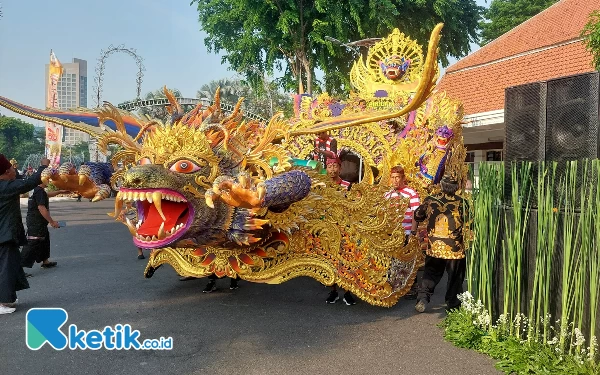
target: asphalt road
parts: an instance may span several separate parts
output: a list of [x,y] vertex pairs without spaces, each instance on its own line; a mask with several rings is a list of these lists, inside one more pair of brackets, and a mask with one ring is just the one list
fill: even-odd
[[[200,293],[207,280],[181,282],[172,268],[163,265],[151,279],[143,279],[144,260],[138,260],[128,229],[107,216],[113,205],[113,199],[97,203],[69,201],[51,202],[51,212],[55,220],[67,220],[67,227],[51,230],[52,259],[58,262],[58,267],[51,269],[32,268],[31,289],[19,292],[20,308],[13,314],[0,316],[0,374],[136,374],[149,373],[172,374],[438,374],[498,374],[491,359],[475,352],[457,348],[443,340],[441,330],[436,326],[444,316],[440,289],[429,312],[421,314],[414,313],[414,301],[401,301],[391,309],[371,306],[363,302],[351,307],[340,303],[328,305],[324,302],[329,290],[312,279],[300,278],[281,285],[252,284],[241,280],[239,290],[229,291],[227,280],[218,280],[219,290],[211,294]],[[25,313],[33,307],[62,307],[70,314],[67,325],[76,324],[79,329],[92,330],[127,323],[141,332],[141,338],[173,337],[172,351],[53,350],[48,344],[36,351],[29,350],[25,343]]]

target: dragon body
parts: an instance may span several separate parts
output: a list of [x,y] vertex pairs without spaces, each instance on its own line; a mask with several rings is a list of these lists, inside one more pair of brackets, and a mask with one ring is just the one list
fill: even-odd
[[[126,167],[112,174],[111,185],[120,187],[116,198],[114,216],[118,216],[126,202],[136,202],[136,219],[123,218],[136,246],[153,250],[144,274],[149,278],[162,264],[170,264],[180,275],[200,277],[210,275],[239,277],[248,281],[279,284],[297,276],[309,276],[326,285],[338,284],[373,305],[391,306],[410,289],[422,256],[416,238],[406,242],[401,220],[409,202],[384,200],[391,165],[403,164],[409,173],[409,180],[423,192],[432,187],[432,181],[419,182],[419,156],[427,153],[434,131],[446,121],[455,134],[447,149],[455,150],[441,162],[449,170],[461,171],[461,141],[458,107],[442,95],[432,96],[438,71],[436,61],[441,24],[432,33],[426,59],[416,44],[397,31],[374,46],[368,64],[353,69],[352,81],[358,94],[343,102],[326,98],[323,105],[305,105],[313,99],[302,98],[295,120],[276,115],[266,124],[244,120],[239,103],[230,114],[221,113],[218,92],[213,106],[185,112],[166,88],[171,120],[167,125],[155,120],[143,121],[108,104],[91,114],[80,111],[72,115],[35,110],[0,97],[0,104],[25,115],[85,131],[98,138],[101,150],[113,143],[123,148],[112,158],[113,166],[122,163]],[[329,132],[338,138],[338,147],[350,149],[362,157],[366,165],[364,178],[347,192],[323,175],[320,163],[304,160],[313,148],[314,134]],[[385,54],[408,61],[401,76],[389,78],[378,62],[387,60]],[[405,123],[409,117],[412,127],[402,134],[386,125],[391,121]],[[80,181],[77,173],[70,169],[50,178]],[[377,178],[371,169],[381,172]]]

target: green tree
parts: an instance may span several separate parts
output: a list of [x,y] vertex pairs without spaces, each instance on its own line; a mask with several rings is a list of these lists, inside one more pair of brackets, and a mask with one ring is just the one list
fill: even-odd
[[111,144],[107,146],[108,155],[107,156],[109,160],[113,158],[117,152],[121,151],[124,148],[120,145],[115,144]]
[[[152,106],[154,107],[139,108],[138,113],[144,116],[148,116],[154,119],[158,119],[164,122],[171,118],[165,106]],[[145,97],[146,100],[155,99],[166,98],[163,88],[147,93]],[[181,92],[177,89],[171,89],[175,97],[182,97]]]
[[292,0],[191,0],[197,7],[201,27],[208,35],[204,42],[209,51],[219,52],[224,51],[223,62],[227,62],[255,88],[262,87],[261,72],[272,75],[275,69],[285,70],[284,76],[278,82],[284,89],[301,93],[317,91],[313,86],[315,69],[319,69],[324,72],[324,87],[327,91],[335,93],[347,87],[349,71],[355,58],[354,53],[329,41],[325,36],[330,36],[345,42],[388,35],[395,27],[425,45],[436,23],[445,22],[440,45],[440,60],[444,65],[448,65],[448,57],[462,57],[470,51],[470,43],[478,41],[478,25],[484,8],[476,5],[475,0],[372,0],[368,1]]
[[63,147],[61,151],[62,156],[60,160],[64,162],[77,159],[81,159],[83,161],[89,161],[90,159],[89,146],[89,142],[83,141],[78,143],[70,146]]
[[593,56],[593,65],[596,70],[600,70],[600,10],[596,10],[590,14],[589,18],[587,23],[582,31],[581,35],[583,38],[583,42],[586,46],[586,48]]
[[260,116],[266,119],[270,119],[273,115],[279,111],[283,111],[288,116],[292,114],[293,110],[293,104],[290,95],[287,95],[279,90],[275,82],[264,80],[263,85],[260,90],[253,89],[248,82],[237,78],[228,78],[211,81],[203,85],[197,93],[197,98],[201,99],[204,98],[213,99],[216,89],[220,87],[221,103],[236,104],[240,97],[244,97],[244,101],[242,107],[243,110]]
[[484,13],[484,20],[480,22],[481,34],[481,45],[485,45],[539,13],[558,1],[559,0],[492,0],[489,7]]
[[[166,122],[170,120],[170,116],[166,108],[166,105],[162,106],[155,106],[142,108],[138,109],[137,113],[145,119],[147,115],[148,116],[153,119],[157,119]],[[164,94],[163,87],[154,91],[149,92],[145,95],[144,100],[159,99],[166,98],[166,95]],[[173,93],[175,97],[179,98],[183,97],[181,93],[178,89],[173,89],[169,88]],[[184,106],[184,110],[190,110],[194,106]]]
[[13,117],[4,116],[0,116],[0,152],[4,154],[9,158],[15,158],[22,167],[24,161],[29,154],[44,152],[44,141],[36,137],[34,125]]
[[200,99],[205,98],[213,101],[217,88],[220,88],[220,97],[222,102],[234,104],[238,101],[239,97],[243,95],[244,90],[242,82],[240,80],[229,78],[223,78],[225,79],[214,80],[201,86],[200,90],[197,91],[196,97]]

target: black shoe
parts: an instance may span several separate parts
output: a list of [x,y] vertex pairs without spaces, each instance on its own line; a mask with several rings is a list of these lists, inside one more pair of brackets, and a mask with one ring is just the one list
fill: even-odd
[[353,305],[357,304],[356,303],[351,293],[350,292],[346,292],[343,297],[343,302],[345,302],[347,306]]
[[230,286],[230,290],[235,290],[239,288],[237,279],[231,279]]
[[139,254],[137,258],[137,259],[141,259],[139,260],[144,259],[145,259],[145,256],[143,254]]
[[49,262],[47,263],[42,263],[41,266],[43,268],[51,268],[57,266],[57,262]]
[[216,290],[216,284],[215,282],[211,280],[206,286],[203,290],[203,293],[210,293]]
[[331,291],[327,299],[326,298],[326,303],[330,304],[334,304],[339,298],[338,292],[334,290],[335,291]]
[[33,274],[29,273],[25,273],[25,277],[28,278],[33,277]]

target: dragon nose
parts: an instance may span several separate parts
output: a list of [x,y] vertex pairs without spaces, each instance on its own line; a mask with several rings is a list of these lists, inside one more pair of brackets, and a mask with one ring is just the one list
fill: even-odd
[[123,186],[128,187],[140,187],[144,182],[147,178],[147,173],[143,170],[139,168],[134,168],[126,172],[124,176],[123,181]]
[[131,180],[131,184],[136,185],[140,185],[142,182],[141,178],[137,177],[136,177],[132,179]]

